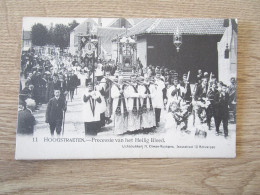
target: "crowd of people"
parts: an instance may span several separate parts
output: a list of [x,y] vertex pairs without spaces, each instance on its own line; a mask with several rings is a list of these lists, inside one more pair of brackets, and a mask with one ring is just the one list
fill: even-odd
[[[125,78],[119,65],[111,61],[109,62],[99,60],[95,66],[95,71],[93,76],[93,67],[89,67],[84,64],[79,62],[74,56],[59,56],[55,55],[47,57],[42,55],[36,55],[33,51],[22,56],[21,64],[22,70],[20,87],[18,121],[18,133],[25,134],[32,134],[35,121],[33,115],[34,109],[39,109],[40,105],[47,103],[46,116],[46,122],[49,124],[51,135],[62,133],[62,126],[64,126],[64,115],[67,109],[67,101],[73,101],[75,90],[76,92],[79,85],[83,91],[82,104],[82,120],[85,126],[85,134],[93,136],[97,135],[101,130],[112,123],[114,127],[112,132],[116,135],[143,133],[153,132],[162,125],[161,120],[161,114],[162,110],[167,113],[162,117],[169,117],[170,121],[174,121],[171,126],[183,132],[188,132],[188,119],[193,118],[193,127],[197,129],[195,133],[198,133],[200,125],[207,124],[208,130],[215,129],[217,137],[220,133],[220,123],[223,122],[224,136],[228,138],[228,123],[235,122],[236,116],[236,82],[235,78],[231,78],[231,82],[228,86],[215,78],[214,74],[205,72],[198,70],[196,83],[190,84],[190,72],[180,76],[176,71],[166,68],[158,66],[151,66],[143,67],[139,65],[135,67],[129,79]],[[214,118],[215,128],[212,125],[212,118]],[[229,118],[232,114],[233,121]]]
[[[54,121],[58,124],[56,130],[57,134],[61,134],[61,126],[64,114],[59,114],[65,111],[66,105],[62,107],[62,111],[59,109],[52,109],[54,100],[53,98],[60,99],[63,101],[73,101],[75,92],[76,94],[78,86],[85,87],[86,85],[86,81],[92,76],[93,78],[92,63],[88,66],[85,65],[84,60],[79,60],[78,56],[73,56],[69,54],[60,55],[59,53],[44,54],[40,51],[35,51],[34,49],[22,53],[21,60],[20,85],[19,96],[18,123],[17,133],[31,135],[36,121],[33,113],[38,110],[42,104],[47,104],[46,122],[50,124],[51,133],[53,136],[54,130],[53,131]],[[108,70],[112,73],[114,73],[117,67],[110,62],[112,61],[107,61],[100,67],[101,63],[95,63],[95,76],[100,80],[103,76],[104,69]]]
[[102,79],[100,83],[94,83],[95,88],[93,88],[93,83],[89,83],[88,89],[83,98],[83,104],[87,105],[86,110],[92,109],[93,113],[89,113],[85,125],[86,134],[96,135],[102,126],[96,124],[106,124],[106,120],[112,116],[114,124],[114,134],[123,135],[121,134],[145,133],[154,131],[160,126],[161,114],[161,110],[166,110],[169,121],[174,120],[174,124],[171,122],[172,128],[177,128],[181,131],[187,131],[188,119],[193,116],[193,126],[199,130],[201,124],[207,124],[208,130],[212,130],[212,118],[214,118],[216,135],[221,133],[219,129],[221,122],[223,123],[224,135],[226,138],[228,135],[228,121],[231,113],[235,124],[236,86],[235,78],[231,78],[231,84],[228,86],[218,81],[213,74],[203,73],[200,69],[198,72],[197,81],[192,88],[188,80],[189,74],[184,74],[181,81],[179,81],[179,75],[173,71],[169,74],[162,73],[161,67],[156,67],[154,75],[149,75],[149,68],[145,75],[132,74],[129,81],[125,80],[123,76],[116,72],[115,76],[110,76],[110,72],[106,72],[106,76]]

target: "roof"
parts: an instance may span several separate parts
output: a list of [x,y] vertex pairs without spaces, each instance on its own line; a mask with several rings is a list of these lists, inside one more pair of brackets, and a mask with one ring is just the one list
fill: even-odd
[[133,24],[135,25],[145,19],[143,18],[132,18],[129,20],[133,20]]
[[111,53],[112,49],[112,42],[111,40],[118,35],[122,34],[125,30],[125,28],[121,28],[107,27],[98,27],[97,31],[97,35],[101,38],[101,43],[103,48],[106,52]]
[[140,22],[141,21],[145,19],[143,18],[116,18],[107,26],[109,27],[113,27],[113,26],[118,20],[123,19],[124,19],[129,22],[131,26],[133,26]]
[[133,27],[129,29],[127,34],[130,36],[132,35],[149,34],[173,34],[175,33],[177,28],[178,28],[180,33],[188,35],[188,34],[197,35],[216,35],[223,34],[226,28],[223,26],[224,20],[225,19],[220,19],[198,18],[192,18],[194,19],[186,18],[173,19],[167,18],[146,18],[137,24]]
[[85,21],[74,28],[73,31],[75,31],[75,33],[85,33],[87,28],[87,23],[89,23],[89,22],[93,24],[93,25],[97,27],[98,26],[99,26],[96,21],[91,18],[86,19]]
[[31,31],[23,31],[23,40],[31,40]]

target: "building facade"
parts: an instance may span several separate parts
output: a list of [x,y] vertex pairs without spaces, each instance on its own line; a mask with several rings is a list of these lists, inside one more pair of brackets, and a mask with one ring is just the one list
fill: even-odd
[[[218,50],[218,70],[221,74],[218,75],[218,79],[222,81],[227,84],[231,83],[230,82],[230,77],[237,77],[237,21],[234,19],[227,19],[227,26],[225,31],[220,41],[219,41],[217,46]],[[228,56],[224,56],[227,55],[228,53]]]
[[32,42],[31,31],[23,31],[22,34],[22,51],[28,51],[32,46]]
[[[225,70],[220,68],[219,62],[222,61],[220,53],[224,54],[223,40],[223,35],[227,30],[230,34],[231,30],[228,31],[228,27],[224,27],[224,19],[166,19],[148,18],[143,20],[136,25],[129,29],[126,33],[120,36],[134,36],[137,44],[137,57],[144,67],[151,65],[156,66],[162,66],[176,70],[181,75],[191,70],[190,79],[194,82],[198,71],[200,68],[203,72],[214,73],[218,79],[222,79],[223,78],[218,76]],[[178,52],[174,43],[174,36],[178,28],[182,38],[182,43]],[[236,55],[235,56],[236,50],[231,50],[235,52],[231,54],[230,62],[231,60],[233,65],[232,71],[235,72],[236,62],[235,63]],[[114,40],[113,51],[116,51],[117,44]],[[233,44],[234,46],[237,37],[233,36]],[[116,52],[113,52],[113,59],[116,59]],[[230,43],[232,48],[232,44]]]

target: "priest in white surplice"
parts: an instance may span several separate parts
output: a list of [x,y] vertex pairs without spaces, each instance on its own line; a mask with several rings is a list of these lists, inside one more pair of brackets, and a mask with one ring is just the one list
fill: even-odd
[[152,99],[155,95],[155,86],[152,84],[150,84],[150,81],[148,76],[147,75],[144,79],[144,83],[143,85],[139,85],[138,90],[141,96],[142,115],[141,120],[141,128],[144,129],[151,130],[149,129],[156,126],[155,119],[155,113],[154,111]]
[[93,83],[91,82],[89,82],[88,87],[84,93],[83,98],[83,104],[82,109],[83,109],[82,113],[83,119],[85,126],[85,135],[89,135],[93,136],[97,135],[97,134],[101,127],[100,124],[100,115],[102,110],[101,101],[101,95],[99,91],[97,91],[93,90]]
[[[118,79],[118,85],[117,83],[113,83],[111,89],[111,97],[113,100],[113,106],[112,113],[114,116],[114,134],[122,134],[126,132],[127,130],[127,121],[128,123],[127,117],[128,119],[127,100],[125,96],[126,87],[127,86],[123,84],[124,79],[120,76]],[[112,81],[116,82],[116,78]]]
[[136,79],[136,75],[131,75],[131,83],[132,84],[128,85],[126,92],[128,108],[129,113],[128,116],[128,131],[133,132],[133,131],[141,129],[141,104],[140,95],[138,92],[138,85]]

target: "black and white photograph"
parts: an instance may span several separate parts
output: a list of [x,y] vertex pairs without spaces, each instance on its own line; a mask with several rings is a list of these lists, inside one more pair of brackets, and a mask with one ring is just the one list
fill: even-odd
[[41,159],[65,159],[140,158],[232,158],[236,157],[236,145],[237,43],[238,23],[237,19],[212,18],[58,18],[24,17],[23,21],[21,42],[20,81],[18,104],[18,114],[16,144],[16,159],[20,160]]

